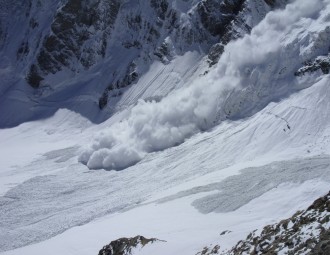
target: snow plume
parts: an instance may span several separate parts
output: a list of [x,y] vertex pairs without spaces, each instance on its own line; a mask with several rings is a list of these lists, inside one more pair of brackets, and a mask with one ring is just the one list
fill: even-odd
[[[314,28],[313,24],[322,18],[321,27],[328,23],[329,5],[329,0],[296,0],[284,9],[269,13],[262,22],[253,29],[250,35],[230,43],[225,47],[225,51],[216,68],[206,76],[184,88],[179,89],[159,102],[145,102],[141,100],[130,112],[129,116],[124,120],[113,125],[99,135],[93,144],[81,154],[79,160],[91,169],[123,169],[137,163],[148,153],[165,149],[179,144],[196,133],[210,128],[220,121],[226,118],[225,106],[229,96],[236,91],[245,91],[249,86],[253,88],[260,86],[266,91],[275,87],[281,90],[280,81],[287,80],[283,84],[288,88],[288,81],[293,84],[294,78],[293,73],[306,55],[311,56],[311,50],[307,50],[313,42],[313,37],[309,34],[315,34]],[[287,63],[285,76],[276,76],[283,68],[282,63]],[[262,99],[258,98],[251,101],[256,105]],[[323,46],[328,50],[329,41],[325,41]]]

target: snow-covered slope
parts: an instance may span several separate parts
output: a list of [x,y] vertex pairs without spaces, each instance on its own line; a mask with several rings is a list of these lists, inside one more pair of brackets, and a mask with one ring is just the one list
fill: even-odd
[[[131,1],[99,0],[95,1],[57,0],[38,1],[33,0],[11,3],[5,0],[0,0],[0,70],[2,79],[0,90],[0,127],[10,127],[32,119],[38,119],[51,116],[57,109],[64,107],[80,113],[94,122],[104,121],[121,107],[127,107],[134,104],[136,100],[117,105],[118,100],[122,102],[120,95],[125,93],[127,87],[141,87],[140,90],[154,91],[153,84],[158,84],[156,88],[163,83],[150,81],[147,90],[144,83],[140,82],[141,86],[135,84],[146,72],[155,72],[155,65],[162,65],[164,85],[175,87],[174,81],[165,77],[182,76],[188,71],[196,69],[198,62],[207,64],[207,57],[201,62],[202,57],[207,55],[211,47],[220,41],[220,45],[211,50],[212,62],[216,62],[224,45],[233,38],[238,37],[249,31],[272,9],[284,5],[285,0],[270,1],[248,0],[235,0],[227,1],[207,0],[199,1],[193,0]],[[173,70],[181,56],[190,52],[200,56],[186,64],[186,70]],[[169,92],[165,89],[160,95],[164,96]]]
[[[151,59],[135,68],[144,68],[135,83],[121,89],[109,89],[104,84],[93,90],[94,81],[102,81],[111,60],[106,57],[85,70],[73,75],[68,66],[53,74],[43,74],[44,81],[56,80],[58,87],[48,90],[41,84],[37,91],[25,85],[25,78],[14,74],[13,69],[4,62],[13,60],[9,55],[1,60],[1,72],[8,81],[18,80],[4,90],[1,104],[12,109],[1,108],[1,121],[9,126],[27,119],[48,116],[44,119],[23,123],[15,127],[0,130],[0,155],[2,155],[0,173],[0,251],[3,255],[26,254],[96,254],[105,245],[116,239],[141,235],[166,241],[154,243],[132,252],[136,254],[198,254],[205,247],[220,246],[219,252],[230,249],[250,232],[283,219],[308,206],[318,197],[328,193],[330,185],[330,80],[326,67],[330,43],[330,0],[297,0],[273,12],[271,8],[282,7],[286,1],[264,1],[250,0],[228,26],[227,43],[214,35],[214,27],[208,28],[204,23],[202,31],[208,31],[211,41],[196,42],[178,53],[166,55],[166,59]],[[203,24],[201,10],[211,11],[206,17],[212,17],[212,1],[179,1],[172,1],[171,9],[181,10],[182,24],[192,24],[196,17]],[[55,11],[49,22],[53,23],[71,1],[53,1]],[[217,42],[210,53],[220,49],[220,58],[217,64],[208,62],[205,54]],[[100,113],[98,98],[106,89],[107,99],[112,100]],[[133,10],[151,10],[153,1],[139,1],[141,7]],[[117,15],[125,15],[131,7],[126,0]],[[103,114],[111,117],[99,124],[92,123]],[[159,43],[176,37],[172,33],[169,37],[151,41]],[[86,1],[100,7],[108,1]],[[100,31],[93,30],[90,37],[103,35]],[[253,24],[244,31],[240,30],[242,24]],[[251,32],[234,42],[229,39]],[[114,49],[113,57],[124,52]],[[22,16],[18,15],[14,21],[20,24]],[[204,48],[196,51],[196,45],[202,44]],[[151,49],[147,42],[141,49]],[[12,54],[8,47],[2,54]],[[69,63],[79,69],[79,62]],[[42,90],[39,100],[34,96]],[[94,118],[85,119],[86,112]],[[88,102],[94,101],[94,109]],[[56,111],[58,107],[69,108]],[[57,113],[50,117],[51,110]],[[236,1],[223,1],[228,4]]]
[[311,3],[295,3],[280,11],[270,13],[261,23],[254,28],[250,34],[241,39],[228,44],[216,68],[211,70],[207,76],[196,79],[189,85],[175,91],[159,102],[155,101],[147,102],[141,100],[130,112],[125,120],[112,126],[99,137],[80,157],[80,161],[92,169],[104,168],[109,169],[121,169],[136,163],[148,153],[168,148],[181,143],[198,131],[206,131],[226,119],[237,119],[247,117],[258,111],[271,102],[285,97],[298,90],[312,85],[317,78],[312,77],[310,81],[305,77],[300,78],[294,75],[304,62],[322,55],[328,55],[330,40],[330,22],[328,18],[330,7],[324,2],[320,1],[318,5]]
[[[96,254],[104,245],[117,238],[135,236],[139,234],[168,241],[154,246],[158,254],[167,253],[195,254],[206,245],[219,243],[223,248],[229,248],[253,230],[291,215],[297,210],[306,207],[317,197],[328,191],[330,171],[329,144],[330,131],[328,122],[329,96],[329,77],[324,77],[319,83],[278,104],[271,104],[259,113],[245,121],[226,122],[210,131],[193,137],[181,145],[164,151],[151,154],[134,166],[119,172],[92,171],[77,162],[77,148],[72,147],[71,139],[81,145],[88,141],[95,127],[77,128],[67,120],[58,132],[44,124],[44,131],[37,131],[41,140],[49,140],[48,145],[44,144],[44,154],[29,164],[12,167],[11,171],[1,173],[2,186],[10,189],[1,199],[1,248],[6,250],[54,237],[44,242],[14,250],[4,254],[40,254],[46,249],[49,254]],[[36,130],[40,122],[23,124],[10,140],[18,146],[27,133],[20,132],[23,127]],[[57,140],[60,133],[68,146],[57,147],[52,139]],[[293,129],[287,130],[287,123],[274,115],[284,117]],[[84,226],[73,228],[96,218],[100,218]],[[219,236],[226,229],[232,233]],[[68,113],[60,112],[57,117]],[[32,179],[28,174],[35,175]]]

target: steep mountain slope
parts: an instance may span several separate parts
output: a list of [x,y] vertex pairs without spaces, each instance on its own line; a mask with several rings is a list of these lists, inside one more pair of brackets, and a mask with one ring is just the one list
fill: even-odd
[[[193,1],[182,0],[114,1],[100,0],[96,1],[56,0],[38,1],[32,0],[10,4],[6,0],[1,0],[0,8],[0,47],[2,83],[0,90],[1,100],[0,127],[17,125],[24,121],[52,115],[58,108],[68,108],[80,113],[95,122],[104,120],[115,112],[118,97],[125,92],[124,88],[136,82],[156,62],[163,62],[164,67],[175,59],[193,50],[203,58],[210,50],[210,60],[212,64],[216,62],[225,44],[247,32],[260,21],[269,10],[285,5],[285,0],[272,1],[242,0],[220,1],[213,0]],[[190,67],[197,66],[192,61]],[[109,108],[103,112],[99,109]]]
[[[259,111],[271,102],[280,100],[299,90],[310,86],[316,82],[320,73],[300,77],[294,74],[308,60],[328,55],[330,43],[330,23],[328,19],[329,7],[326,3],[322,1],[317,5],[307,3],[303,5],[296,3],[289,5],[283,10],[270,13],[254,28],[250,34],[230,43],[224,48],[224,52],[217,66],[206,76],[197,78],[188,86],[178,89],[159,102],[154,100],[147,102],[141,101],[130,111],[125,119],[106,130],[80,157],[80,161],[85,164],[91,169],[122,169],[134,164],[150,153],[168,148],[179,144],[197,132],[208,130],[226,119],[235,120],[245,118]],[[122,155],[126,156],[123,160]]]
[[[330,40],[330,0],[266,1],[262,0],[230,1],[205,0],[201,1],[101,1],[27,1],[21,6],[1,1],[1,72],[4,82],[1,88],[0,115],[1,126],[21,125],[0,130],[0,249],[1,255],[29,254],[72,255],[97,254],[102,247],[114,240],[125,240],[141,248],[141,235],[161,240],[134,251],[134,254],[172,254],[191,255],[203,252],[203,247],[217,247],[215,252],[221,253],[229,250],[253,231],[292,216],[298,210],[305,209],[317,198],[330,192],[330,78],[328,71]],[[20,50],[23,37],[29,41]],[[28,119],[39,119],[31,122],[23,122]],[[17,33],[18,28],[27,32]]]

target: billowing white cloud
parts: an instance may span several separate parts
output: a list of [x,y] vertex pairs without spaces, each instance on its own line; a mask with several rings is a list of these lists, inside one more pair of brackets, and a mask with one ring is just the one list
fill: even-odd
[[[124,120],[113,125],[99,135],[92,145],[82,153],[79,160],[91,169],[122,169],[137,163],[148,153],[165,149],[179,144],[196,133],[208,129],[218,123],[219,119],[225,119],[229,101],[233,111],[241,111],[243,106],[234,107],[242,97],[236,96],[231,96],[235,91],[250,97],[250,105],[258,105],[264,99],[266,104],[275,97],[255,98],[256,91],[248,92],[248,88],[262,88],[263,94],[272,93],[284,94],[279,90],[287,89],[289,83],[294,83],[293,71],[299,66],[306,56],[311,56],[307,49],[314,44],[313,33],[323,29],[329,21],[324,21],[330,10],[328,0],[296,0],[284,9],[269,13],[260,24],[253,29],[250,35],[228,44],[216,68],[206,76],[199,79],[185,88],[179,89],[159,102],[146,102],[142,100],[131,110],[129,116]],[[324,23],[315,30],[312,25],[320,20]],[[321,48],[329,47],[329,39]],[[295,35],[290,37],[290,33]]]

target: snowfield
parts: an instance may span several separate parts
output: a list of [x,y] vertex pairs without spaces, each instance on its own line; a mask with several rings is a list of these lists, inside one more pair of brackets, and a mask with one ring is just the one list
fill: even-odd
[[171,254],[194,255],[206,246],[219,244],[221,251],[229,249],[253,230],[286,218],[309,205],[317,198],[330,190],[330,75],[319,71],[299,77],[293,75],[304,61],[328,53],[330,44],[330,0],[295,0],[284,9],[269,13],[261,23],[252,30],[251,34],[228,45],[218,65],[205,75],[202,57],[196,51],[177,57],[167,65],[156,61],[137,84],[126,89],[117,105],[117,112],[108,120],[100,124],[94,124],[77,113],[62,108],[47,119],[24,123],[14,128],[0,130],[0,255],[26,254],[73,255],[97,254],[102,247],[117,238],[141,235],[167,241],[149,245],[133,254],[154,255]]
[[[252,230],[287,216],[309,204],[316,198],[326,192],[330,184],[329,127],[329,76],[324,76],[318,83],[276,104],[271,104],[252,117],[241,121],[225,122],[209,131],[194,136],[179,146],[151,154],[135,165],[122,171],[92,171],[77,161],[79,146],[90,140],[90,135],[96,127],[64,109],[45,122],[41,131],[39,122],[27,123],[11,130],[13,136],[8,139],[7,130],[1,130],[2,140],[9,140],[18,147],[27,135],[19,130],[32,130],[30,135],[37,131],[39,140],[33,140],[37,144],[48,139],[49,143],[43,145],[44,154],[29,164],[12,167],[13,171],[1,171],[1,185],[10,189],[1,199],[1,247],[3,251],[24,246],[26,247],[3,254],[18,254],[24,251],[37,254],[47,247],[52,247],[49,252],[68,254],[85,254],[96,253],[103,245],[116,238],[138,234],[156,237],[169,242],[158,244],[185,254],[191,254],[206,244],[219,242],[226,249]],[[57,132],[48,126],[58,122],[61,117],[66,119],[57,128],[64,140],[59,141]],[[221,242],[219,234],[226,230],[233,231],[224,237],[225,243]],[[280,202],[272,202],[275,197],[267,201],[263,197],[271,197],[275,191]],[[245,206],[250,206],[251,214],[246,214]],[[87,223],[85,232],[84,226],[65,230]],[[82,142],[73,146],[72,140],[78,141]],[[30,174],[36,177],[25,177]],[[287,122],[291,128],[287,130]],[[304,102],[303,108],[299,102]]]

